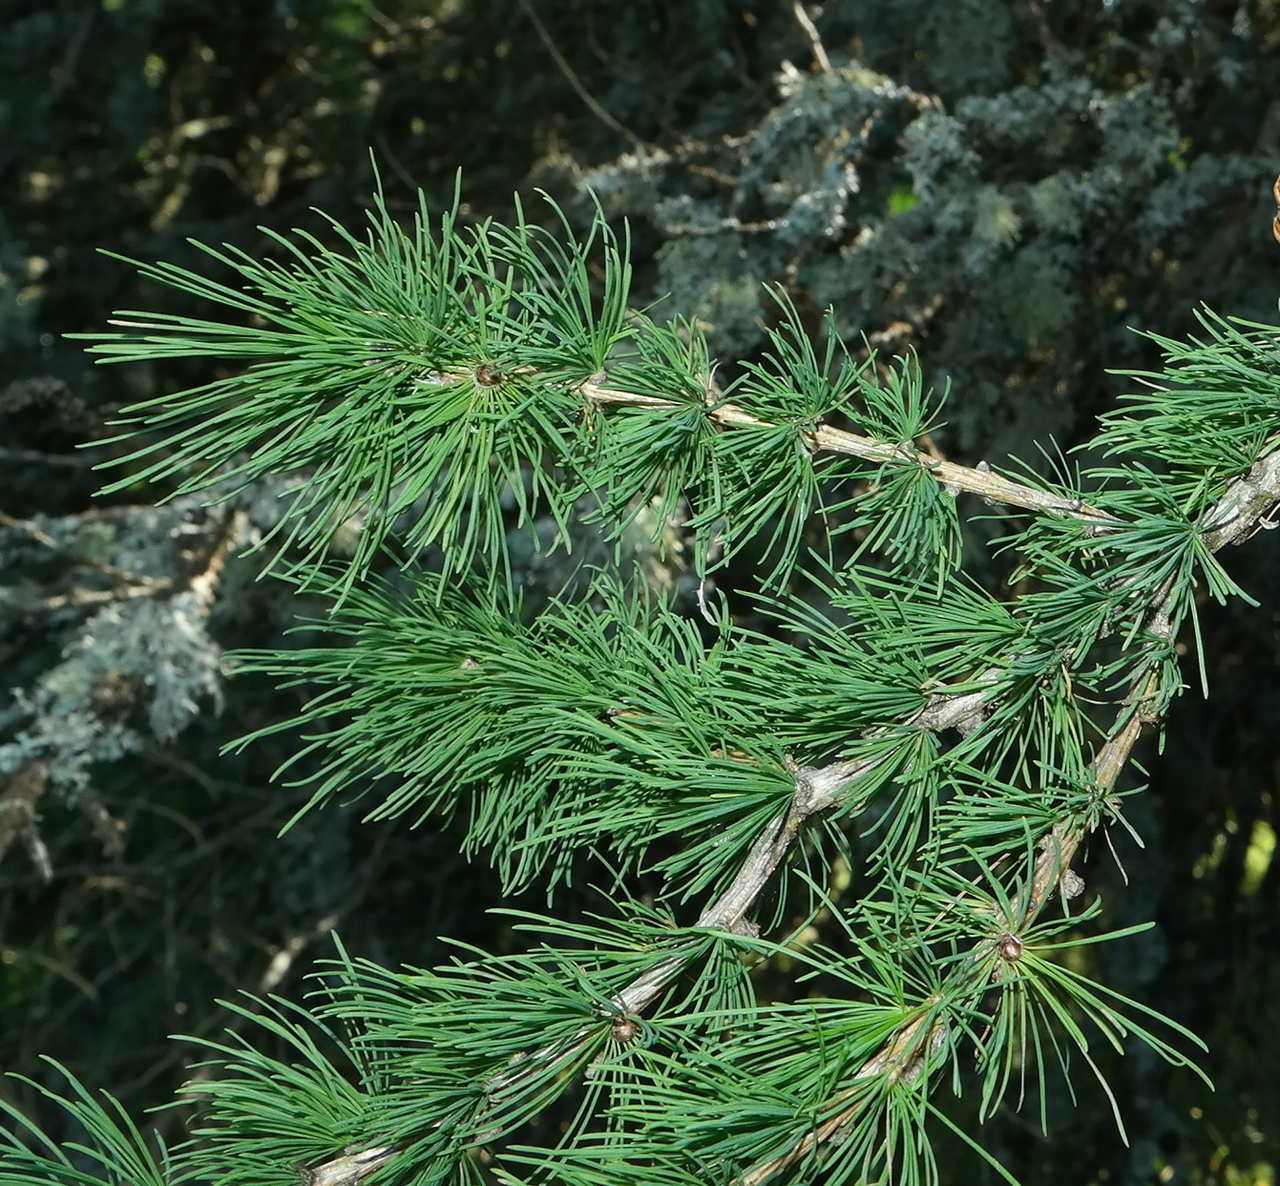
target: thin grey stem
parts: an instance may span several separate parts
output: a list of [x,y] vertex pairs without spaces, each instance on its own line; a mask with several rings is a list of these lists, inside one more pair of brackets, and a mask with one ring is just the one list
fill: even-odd
[[[1214,551],[1246,540],[1269,522],[1269,514],[1280,504],[1280,448],[1259,460],[1248,473],[1232,481],[1222,498],[1204,516],[1208,545]],[[1140,736],[1161,719],[1151,700],[1158,693],[1159,673],[1153,666],[1137,673],[1117,713],[1116,722],[1090,763],[1093,782],[1104,795],[1112,791]],[[1041,841],[1026,880],[1024,894],[1010,894],[1011,900],[1024,902],[1018,929],[1031,927],[1055,891],[1069,884],[1072,863],[1090,829],[1083,819],[1075,814],[1061,818]],[[902,1027],[854,1077],[860,1080],[882,1072],[905,1077],[925,1073],[932,1057],[946,1045],[945,1025],[927,1011]],[[820,1146],[837,1139],[857,1115],[860,1104],[836,1111],[789,1150],[737,1177],[733,1186],[758,1186],[813,1154]],[[1146,617],[1145,628],[1149,634],[1172,643],[1173,589],[1169,580],[1155,597]],[[854,1094],[849,1088],[834,1096],[829,1105],[837,1108]],[[968,962],[960,963],[950,979],[955,980],[968,973]],[[978,956],[991,945],[984,938],[971,952]]]

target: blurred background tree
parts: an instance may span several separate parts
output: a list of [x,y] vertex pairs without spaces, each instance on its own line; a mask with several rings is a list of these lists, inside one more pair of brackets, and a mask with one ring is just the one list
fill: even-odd
[[[960,461],[1028,454],[1033,438],[1074,445],[1120,390],[1107,369],[1150,365],[1154,346],[1128,328],[1187,334],[1197,302],[1240,316],[1274,319],[1278,249],[1269,239],[1270,183],[1280,165],[1280,4],[1273,0],[1000,0],[627,4],[602,0],[47,0],[8,0],[0,26],[0,846],[0,1063],[38,1077],[42,1051],[118,1094],[133,1111],[169,1099],[185,1070],[169,1032],[209,1033],[225,1023],[210,1002],[241,988],[292,995],[334,926],[352,951],[386,962],[430,963],[437,933],[502,947],[474,908],[495,895],[484,867],[463,865],[448,835],[359,823],[354,812],[320,812],[277,841],[297,797],[268,779],[297,738],[219,758],[220,744],[291,711],[265,684],[222,678],[221,649],[275,644],[300,606],[238,553],[272,525],[270,489],[213,510],[182,499],[157,509],[147,486],[90,502],[100,480],[76,444],[112,436],[106,423],[122,404],[217,377],[188,367],[95,369],[65,332],[102,328],[108,312],[174,301],[94,249],[191,264],[189,238],[271,251],[257,225],[323,230],[315,206],[354,228],[372,186],[368,150],[376,154],[393,210],[421,187],[441,206],[462,168],[467,218],[506,214],[512,193],[541,187],[579,213],[594,190],[610,218],[630,220],[641,293],[660,315],[696,316],[723,357],[750,357],[773,313],[762,284],[780,281],[815,322],[830,303],[842,332],[887,352],[917,349],[933,384],[953,391],[937,447]],[[1127,944],[1108,980],[1201,1032],[1218,1094],[1140,1057],[1116,1069],[1133,1146],[1120,1144],[1101,1096],[1061,1109],[1048,1142],[1014,1118],[997,1122],[996,1147],[1014,1171],[1036,1183],[1271,1183],[1280,1153],[1280,1010],[1274,965],[1280,882],[1274,863],[1276,660],[1280,557],[1264,544],[1243,551],[1234,570],[1263,606],[1205,614],[1212,700],[1180,700],[1138,811],[1147,849],[1090,856],[1113,926],[1156,917],[1158,929]],[[984,1169],[958,1160],[954,1182],[984,1181]],[[559,572],[525,572],[531,588],[555,588]],[[653,563],[654,580],[679,581],[674,565]]]

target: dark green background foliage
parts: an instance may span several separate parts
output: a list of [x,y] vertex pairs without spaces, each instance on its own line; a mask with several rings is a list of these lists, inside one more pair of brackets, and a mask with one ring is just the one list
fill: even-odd
[[[192,266],[187,237],[270,252],[255,226],[321,228],[312,205],[354,228],[373,186],[367,150],[377,155],[392,213],[407,214],[417,185],[443,207],[461,167],[466,219],[509,215],[511,193],[540,186],[585,220],[590,187],[612,221],[629,220],[641,300],[670,296],[651,314],[697,318],[721,357],[752,358],[778,312],[761,285],[781,282],[814,331],[827,304],[846,338],[918,353],[930,382],[952,392],[936,445],[958,461],[1033,455],[1032,440],[1078,443],[1120,389],[1106,369],[1152,366],[1154,347],[1128,327],[1183,335],[1200,300],[1224,313],[1272,320],[1280,284],[1280,248],[1270,240],[1270,181],[1280,167],[1280,3],[870,0],[826,5],[818,23],[835,71],[823,73],[786,2],[649,4],[535,0],[541,32],[522,3],[290,0],[8,0],[0,31],[0,511],[39,526],[44,541],[0,518],[0,783],[34,759],[52,768],[39,825],[53,875],[44,882],[18,840],[0,866],[0,1064],[33,1075],[45,1051],[139,1110],[171,1097],[186,1055],[165,1033],[212,1034],[227,1021],[210,1003],[241,988],[293,994],[335,924],[351,951],[385,962],[430,963],[439,932],[503,949],[517,941],[476,909],[498,897],[484,865],[463,866],[450,837],[328,809],[275,840],[299,799],[267,779],[298,742],[288,735],[221,759],[219,744],[295,712],[255,676],[227,683],[184,668],[171,684],[179,709],[134,694],[155,663],[141,618],[92,620],[118,667],[111,689],[68,662],[84,644],[104,559],[142,573],[190,576],[201,562],[167,540],[206,529],[198,507],[148,514],[144,486],[89,505],[100,478],[70,452],[125,403],[218,376],[190,365],[94,369],[66,332],[101,328],[111,308],[194,309],[93,249]],[[1180,700],[1134,816],[1147,841],[1142,851],[1090,852],[1084,874],[1106,897],[1109,929],[1154,917],[1159,928],[1106,949],[1102,978],[1202,1033],[1217,1094],[1151,1058],[1130,1058],[1115,1069],[1133,1147],[1120,1146],[1102,1097],[1086,1089],[1079,1112],[1060,1100],[1050,1141],[1013,1116],[988,1125],[992,1148],[1029,1182],[1272,1182],[1280,1131],[1275,834],[1276,617],[1280,610],[1280,557],[1265,537],[1233,557],[1233,573],[1262,605],[1204,612],[1211,700]],[[217,647],[274,645],[300,603],[276,582],[252,583],[256,560],[230,560],[192,651],[216,662]],[[986,1170],[959,1157],[954,1182],[982,1181]],[[559,578],[534,568],[521,578],[536,592]],[[750,580],[746,552],[725,579]]]

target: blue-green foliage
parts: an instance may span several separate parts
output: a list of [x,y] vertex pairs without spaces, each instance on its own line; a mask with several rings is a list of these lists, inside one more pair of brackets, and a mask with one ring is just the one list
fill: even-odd
[[[1153,328],[1172,292],[1219,305],[1227,292],[1244,314],[1266,316],[1267,217],[1262,206],[1275,161],[1251,148],[1220,149],[1224,119],[1208,116],[1197,87],[1221,87],[1206,45],[1240,76],[1249,78],[1259,30],[1220,27],[1191,4],[1173,5],[1157,22],[1160,33],[1138,32],[1143,17],[1126,4],[1084,13],[997,4],[875,3],[853,14],[831,13],[824,29],[835,72],[780,70],[773,109],[748,125],[723,129],[737,137],[732,160],[707,145],[700,159],[729,181],[689,193],[688,174],[677,161],[631,152],[586,174],[611,214],[650,219],[662,234],[656,290],[671,293],[671,308],[701,318],[729,354],[748,356],[762,344],[757,318],[769,310],[750,304],[751,282],[787,275],[789,290],[811,306],[836,308],[841,333],[915,342],[929,359],[935,383],[949,376],[964,394],[950,411],[948,441],[961,450],[1022,451],[1046,432],[1077,440],[1088,431],[1087,407],[1102,398],[1090,373],[1142,358],[1142,344],[1113,332],[1119,322]],[[1247,120],[1247,105],[1230,110],[1224,96],[1218,114]]]

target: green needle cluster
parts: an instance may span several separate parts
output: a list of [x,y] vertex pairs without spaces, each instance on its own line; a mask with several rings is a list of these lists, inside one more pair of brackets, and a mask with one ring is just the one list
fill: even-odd
[[[1193,1034],[1082,972],[1078,948],[1124,940],[1139,928],[1099,933],[1100,903],[1072,865],[1088,835],[1127,825],[1122,774],[1135,744],[1184,686],[1177,655],[1183,625],[1205,672],[1197,617],[1207,601],[1243,596],[1218,554],[1257,531],[1280,498],[1280,329],[1202,313],[1199,340],[1155,340],[1165,359],[1103,424],[1080,466],[959,466],[932,448],[941,408],[911,356],[882,362],[824,325],[812,332],[780,289],[766,351],[724,384],[697,325],[632,310],[627,241],[597,216],[582,236],[553,205],[547,231],[517,207],[509,226],[418,210],[403,228],[378,194],[364,232],[271,234],[271,258],[205,246],[216,279],[165,264],[137,264],[146,277],[189,294],[200,316],[121,313],[91,348],[105,363],[205,359],[220,378],[125,409],[113,490],[141,482],[227,501],[268,478],[289,480],[263,567],[331,603],[298,647],[241,653],[239,665],[308,691],[302,712],[263,731],[299,730],[307,740],[283,775],[309,796],[302,811],[355,803],[368,819],[459,820],[466,850],[492,864],[505,890],[545,889],[549,913],[514,916],[526,947],[501,956],[464,948],[443,967],[390,969],[337,952],[306,1001],[227,1002],[237,1032],[202,1044],[208,1065],[189,1088],[190,1136],[174,1149],[158,1148],[110,1097],[38,1085],[84,1127],[81,1144],[60,1149],[15,1112],[0,1142],[0,1186],[293,1186],[558,1183],[564,1186],[938,1183],[937,1135],[969,1144],[1009,1181],[974,1127],[998,1109],[1029,1109],[1044,1129],[1058,1082],[1092,1081],[1110,1097],[1099,1049],[1140,1047],[1195,1074]],[[569,548],[586,528],[616,540],[640,518],[686,538],[699,580],[754,556],[759,583],[719,612],[690,617],[622,572],[596,572],[534,612],[521,597],[508,549],[513,531],[551,522],[539,545]],[[1016,596],[995,593],[962,572],[963,514],[1002,518]],[[558,893],[581,877],[606,886],[602,912],[570,923],[554,913]]]

